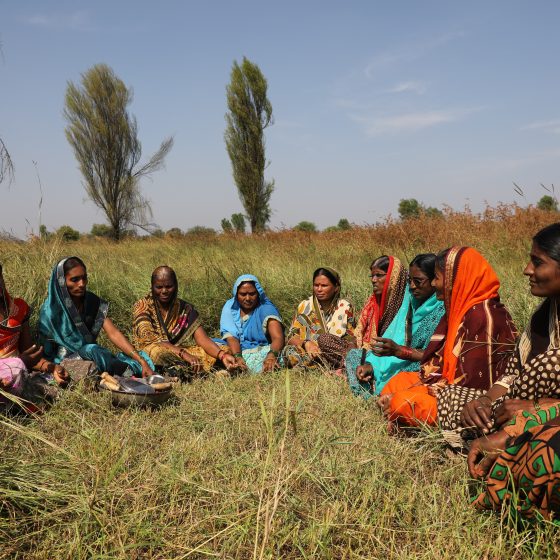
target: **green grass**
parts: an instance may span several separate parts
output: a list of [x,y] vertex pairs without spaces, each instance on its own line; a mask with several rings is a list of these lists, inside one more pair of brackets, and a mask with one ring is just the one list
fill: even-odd
[[[343,381],[314,372],[282,371],[269,375],[200,380],[178,388],[176,401],[158,411],[113,409],[106,395],[79,389],[67,391],[48,413],[36,419],[2,420],[0,479],[0,557],[25,559],[312,558],[455,559],[558,558],[560,540],[553,528],[545,524],[529,532],[519,531],[497,515],[475,513],[468,500],[479,487],[469,480],[463,457],[448,456],[436,431],[408,438],[389,437],[375,404],[353,398]],[[51,267],[61,255],[79,254],[88,263],[92,289],[111,301],[111,315],[125,332],[130,332],[130,305],[147,291],[151,269],[164,262],[177,269],[182,295],[197,306],[210,332],[216,329],[220,310],[238,273],[255,272],[288,321],[297,302],[309,293],[311,271],[325,263],[341,270],[345,294],[360,308],[368,293],[367,267],[374,256],[388,252],[408,259],[421,250],[438,250],[453,241],[443,238],[435,247],[393,235],[384,240],[379,232],[357,231],[330,235],[281,234],[250,238],[220,237],[204,239],[127,242],[117,246],[107,242],[1,244],[0,257],[10,291],[34,304],[35,314],[45,294]],[[495,266],[503,282],[502,294],[518,325],[523,326],[535,303],[521,274],[531,233],[497,228],[493,238],[477,231],[460,233],[461,242],[476,244]]]

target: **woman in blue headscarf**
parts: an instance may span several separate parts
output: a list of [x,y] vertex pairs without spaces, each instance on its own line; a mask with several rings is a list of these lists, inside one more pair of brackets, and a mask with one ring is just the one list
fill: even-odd
[[[346,371],[351,390],[356,395],[367,399],[374,395],[378,395],[389,380],[401,371],[418,371],[423,353],[429,342],[445,311],[443,302],[437,300],[435,291],[431,284],[435,274],[436,254],[419,254],[410,263],[408,280],[410,289],[405,289],[400,305],[392,320],[383,332],[379,332],[371,340],[371,350],[350,350],[346,359]],[[392,280],[387,278],[385,285]]]
[[[44,356],[58,364],[65,359],[80,359],[94,362],[99,371],[117,375],[130,374],[147,377],[153,374],[153,364],[148,356],[143,352],[138,352],[108,317],[108,303],[86,289],[88,281],[86,267],[82,260],[77,257],[64,258],[54,267],[49,284],[47,299],[41,307],[38,328],[40,341],[44,348]],[[102,328],[109,339],[121,352],[115,357],[109,350],[98,345],[96,341]]]
[[220,324],[221,336],[236,358],[238,366],[253,373],[271,371],[280,365],[279,360],[279,355],[284,346],[284,331],[279,311],[267,297],[256,276],[246,274],[240,276],[236,281],[233,287],[233,297],[226,302],[222,310]]

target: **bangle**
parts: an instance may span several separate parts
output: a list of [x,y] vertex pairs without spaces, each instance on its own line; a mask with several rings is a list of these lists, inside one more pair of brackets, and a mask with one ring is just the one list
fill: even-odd
[[301,347],[304,351],[305,349],[305,344],[308,342],[310,342],[310,339],[304,339],[301,344]]
[[487,399],[490,406],[491,404],[492,406],[492,400],[486,394],[479,397],[478,398],[479,402],[482,399]]
[[242,352],[238,352],[240,353],[236,353],[235,352],[234,357],[239,358],[243,358]]
[[[225,352],[221,349],[220,349],[216,357],[217,360],[221,360],[221,357],[222,359],[224,354],[225,356]],[[219,355],[222,354],[222,356]]]
[[413,349],[408,347],[403,346],[401,352],[401,353],[403,356],[402,360],[403,359],[408,360],[410,361],[412,357]]
[[272,349],[270,349],[267,354],[273,354],[276,359],[279,356],[280,352],[278,351],[276,351]]
[[131,357],[131,358],[136,355],[137,356],[139,355],[137,351],[134,348],[130,353],[129,357]]

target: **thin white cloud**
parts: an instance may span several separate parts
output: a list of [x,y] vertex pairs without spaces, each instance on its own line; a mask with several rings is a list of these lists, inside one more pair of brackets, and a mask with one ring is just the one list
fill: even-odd
[[446,44],[455,39],[463,37],[465,33],[461,31],[455,32],[448,32],[427,40],[395,50],[382,52],[374,55],[365,68],[364,73],[367,79],[373,79],[377,77],[377,73],[384,69],[391,67],[403,62],[411,62],[417,60],[431,51]]
[[415,93],[421,95],[425,93],[427,89],[427,85],[423,82],[417,81],[407,81],[405,82],[401,82],[397,84],[393,87],[388,90],[388,93]]
[[521,131],[530,130],[541,130],[553,133],[560,134],[560,119],[553,119],[546,121],[539,121],[531,123],[520,128]]
[[52,29],[60,29],[83,30],[89,22],[89,15],[86,11],[81,10],[68,13],[53,13],[49,14],[41,13],[37,13],[24,18],[23,22],[31,26]]
[[362,115],[351,115],[352,119],[363,127],[366,134],[371,137],[386,134],[395,134],[416,132],[420,130],[460,120],[474,110],[457,109],[455,110],[436,110],[403,114],[386,117],[370,117]]

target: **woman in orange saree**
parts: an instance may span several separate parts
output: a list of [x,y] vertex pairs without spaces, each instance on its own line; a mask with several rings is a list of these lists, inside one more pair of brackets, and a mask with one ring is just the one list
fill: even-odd
[[383,389],[379,403],[389,421],[411,426],[422,424],[435,425],[438,421],[437,395],[442,388],[451,384],[486,390],[504,371],[509,354],[513,351],[516,332],[510,314],[500,301],[498,293],[500,285],[497,275],[491,266],[479,252],[469,247],[452,247],[439,254],[436,263],[436,275],[432,283],[439,299],[443,300],[446,312],[425,351],[419,372],[402,372],[391,379]]

